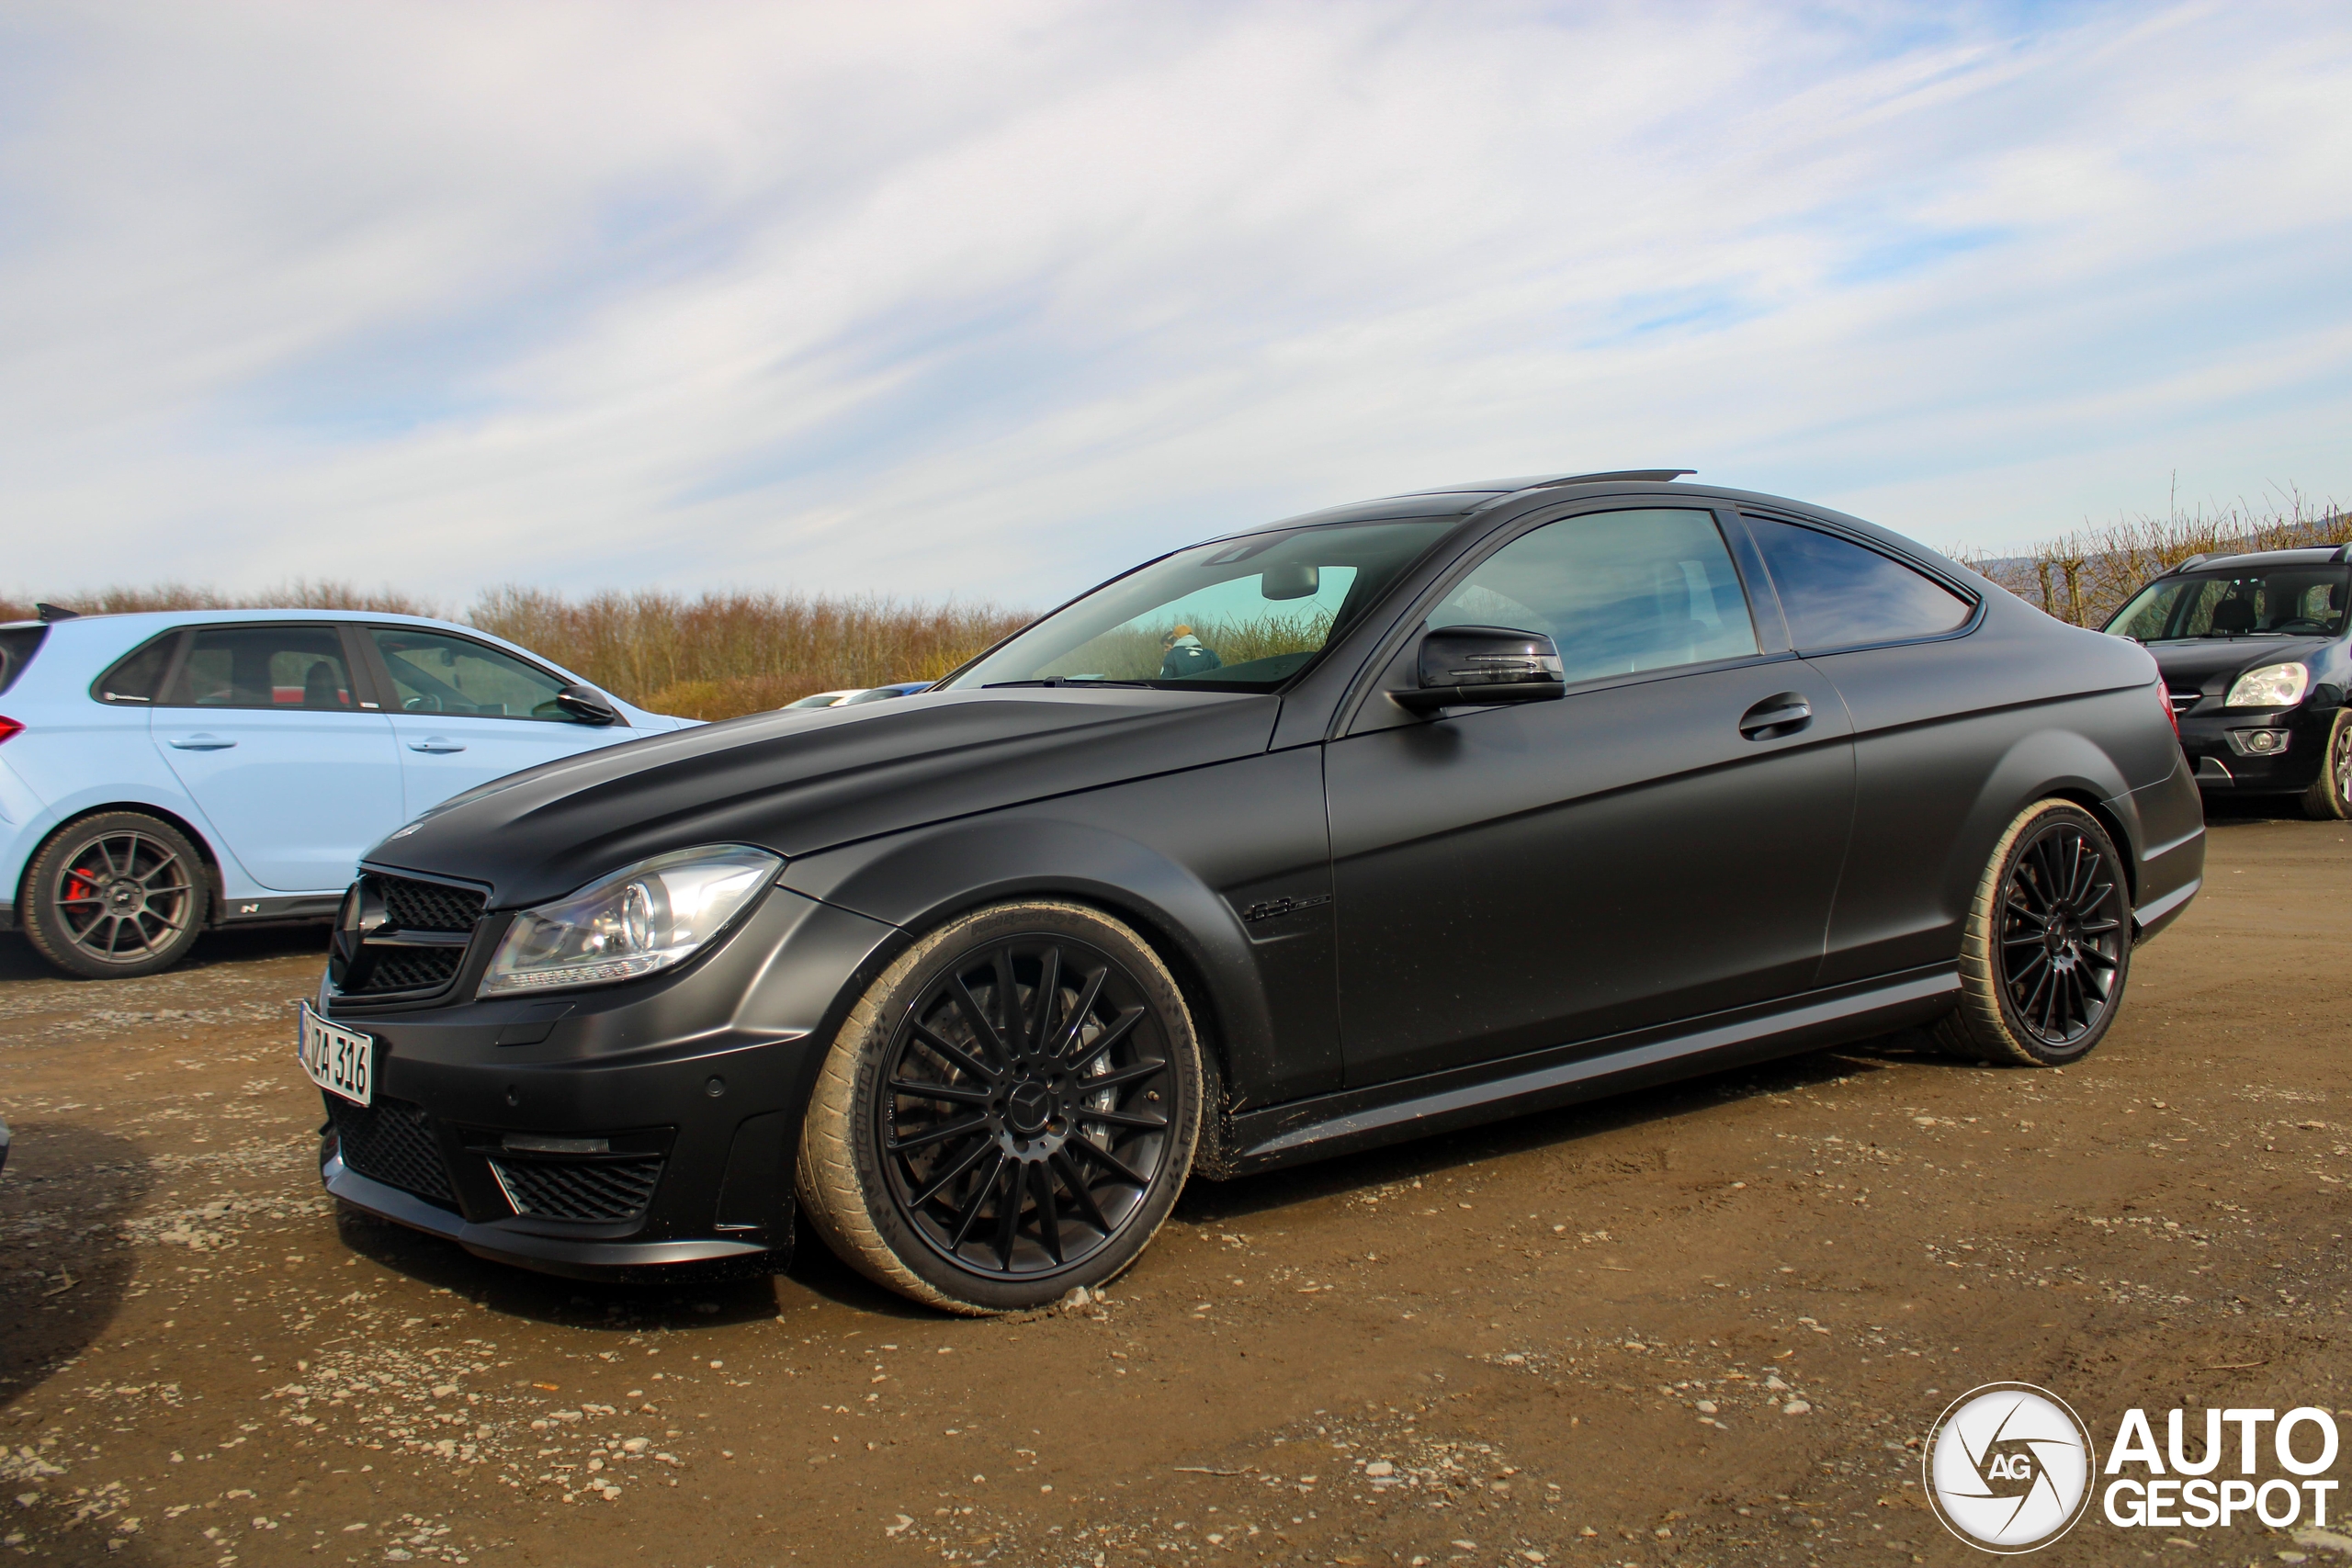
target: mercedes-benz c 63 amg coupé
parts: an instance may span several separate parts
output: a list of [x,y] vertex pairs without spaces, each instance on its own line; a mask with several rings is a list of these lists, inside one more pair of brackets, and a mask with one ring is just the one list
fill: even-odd
[[548,764],[481,787],[404,827],[366,854],[300,1047],[329,1110],[322,1171],[338,1199],[502,1260],[571,1274],[777,1254],[802,1223],[877,1282],[950,1311],[1014,1310],[1112,1278],[1139,1255],[1191,1175],[1227,1176],[1919,1025],[1958,1054],[2031,1066],[2070,1063],[2098,1045],[2121,1005],[2133,948],[2177,916],[2200,886],[2204,823],[2154,660],[2139,645],[2059,624],[1938,555],[1871,525],[1808,505],[1640,472],[1458,485],[1296,517],[1167,554],[1064,605],[916,696],[808,713],[753,716]]

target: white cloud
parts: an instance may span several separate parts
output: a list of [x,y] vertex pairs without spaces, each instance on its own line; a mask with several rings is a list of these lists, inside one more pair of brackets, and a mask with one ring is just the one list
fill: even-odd
[[2352,497],[2345,430],[2352,344],[2352,26],[2327,6],[1982,7],[1097,6],[264,6],[19,12],[0,26],[0,581],[32,589],[175,578],[251,586],[300,572],[463,595],[481,583],[773,585],[1050,601],[1154,549],[1283,512],[1485,473],[1668,463],[1856,510],[1938,543],[2005,544],[2184,491],[2233,496],[2276,479]]

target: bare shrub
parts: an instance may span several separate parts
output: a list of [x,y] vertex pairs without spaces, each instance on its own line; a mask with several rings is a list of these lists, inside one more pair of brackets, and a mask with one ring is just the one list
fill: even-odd
[[2290,490],[2285,497],[2259,507],[2247,502],[2183,513],[2176,500],[2167,513],[2120,517],[2107,525],[2092,525],[2039,546],[2023,557],[1993,558],[1981,553],[1952,552],[1954,558],[2058,619],[2090,627],[2104,624],[2140,587],[2195,555],[2340,545],[2352,539],[2352,517],[2333,502],[2315,503]]

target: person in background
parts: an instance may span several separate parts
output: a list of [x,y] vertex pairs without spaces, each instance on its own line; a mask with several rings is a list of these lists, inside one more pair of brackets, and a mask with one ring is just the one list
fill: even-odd
[[1180,679],[1220,668],[1222,661],[1216,653],[1201,643],[1188,625],[1179,624],[1163,639],[1164,657],[1159,678],[1164,680]]

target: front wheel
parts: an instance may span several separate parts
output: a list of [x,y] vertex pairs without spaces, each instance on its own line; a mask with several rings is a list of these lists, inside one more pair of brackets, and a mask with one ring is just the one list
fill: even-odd
[[1003,904],[956,919],[921,940],[872,984],[842,1025],[826,1059],[803,1126],[797,1166],[801,1204],[813,1227],[842,1259],[879,1283],[925,1303],[968,1314],[1026,1309],[1113,1279],[1138,1257],[1170,1212],[1191,1168],[1202,1116],[1204,1076],[1196,1035],[1179,987],[1152,950],[1127,926],[1096,910],[1056,900]]
[[195,846],[173,825],[142,812],[101,812],[67,824],[44,841],[29,862],[25,882],[24,931],[31,945],[56,968],[87,978],[124,978],[153,974],[181,962],[197,940],[208,912],[209,886]]
[[2328,729],[2319,773],[2312,784],[2299,798],[2306,817],[2319,820],[2339,820],[2352,818],[2352,709],[2338,711]]
[[2120,857],[2098,819],[2069,801],[2045,798],[2018,815],[1996,846],[1965,921],[1960,964],[1962,1005],[1934,1031],[1938,1043],[1955,1055],[2038,1067],[2065,1066],[2085,1057],[2108,1032],[2122,998],[2132,951],[2131,914]]

